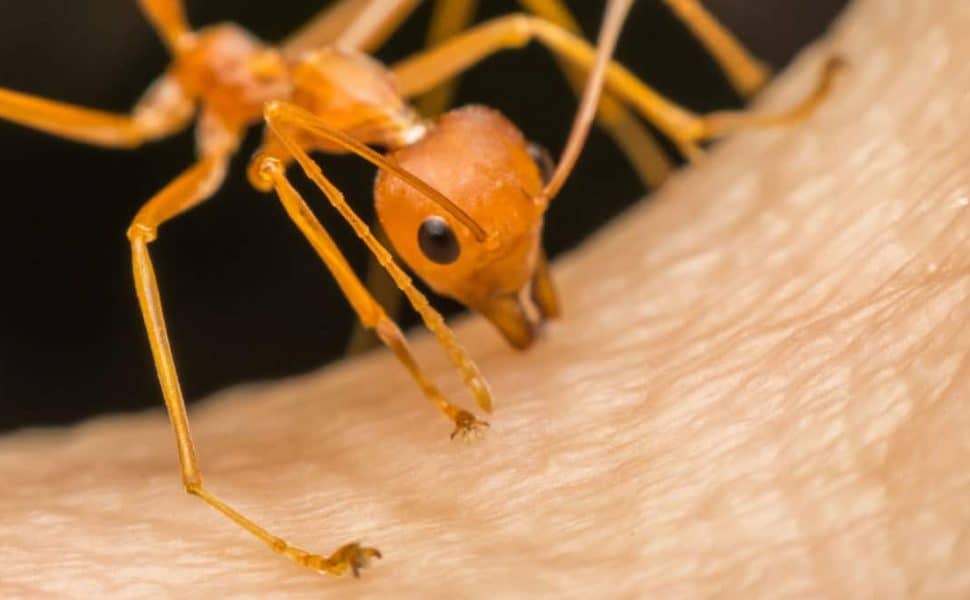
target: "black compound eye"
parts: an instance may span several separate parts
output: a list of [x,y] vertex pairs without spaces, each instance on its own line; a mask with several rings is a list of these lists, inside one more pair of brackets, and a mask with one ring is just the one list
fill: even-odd
[[458,241],[447,222],[439,216],[433,216],[426,219],[419,228],[418,237],[419,246],[423,254],[431,261],[440,264],[449,264],[455,262],[461,253]]

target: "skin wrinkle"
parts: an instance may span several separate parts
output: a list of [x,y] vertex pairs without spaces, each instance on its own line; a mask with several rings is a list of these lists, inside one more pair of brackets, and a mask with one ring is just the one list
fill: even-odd
[[[17,483],[0,501],[0,596],[181,597],[246,594],[252,597],[596,597],[608,585],[612,597],[967,597],[970,593],[970,470],[970,408],[965,398],[970,385],[970,172],[970,69],[966,63],[970,11],[963,4],[859,0],[821,49],[811,50],[759,102],[778,107],[801,94],[828,52],[843,53],[851,65],[818,115],[792,130],[742,135],[715,147],[703,163],[670,181],[651,204],[635,208],[554,268],[567,312],[528,353],[513,353],[481,319],[462,323],[458,331],[494,387],[498,404],[490,432],[481,444],[454,444],[393,359],[382,352],[291,380],[227,390],[190,410],[204,474],[214,490],[281,536],[322,552],[355,538],[379,546],[386,555],[358,581],[322,579],[275,557],[215,513],[179,491],[168,425],[160,413],[97,420],[66,431],[25,432],[0,440],[0,478]],[[413,346],[432,374],[444,375],[442,391],[462,401],[460,385],[426,335],[417,334]]]
[[[874,244],[870,244],[870,246],[874,246]],[[841,229],[840,227],[839,229]]]
[[[723,346],[729,347],[733,347],[733,345],[739,341],[736,336],[725,340]],[[749,327],[746,328],[747,322],[741,322],[736,328],[737,333],[742,333],[751,328]],[[751,315],[753,311],[744,310],[751,307],[744,307],[738,312],[743,312]],[[804,318],[804,315],[797,315],[793,318]],[[755,315],[750,320],[756,319],[761,315]],[[702,332],[702,335],[707,332]],[[692,341],[696,341],[696,339]]]

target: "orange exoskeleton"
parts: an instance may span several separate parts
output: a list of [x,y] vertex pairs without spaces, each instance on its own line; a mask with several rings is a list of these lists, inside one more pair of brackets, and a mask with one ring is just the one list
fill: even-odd
[[[827,91],[835,63],[831,63],[806,101],[783,115],[716,114],[698,117],[663,98],[610,58],[631,0],[609,0],[597,48],[549,20],[517,14],[484,23],[389,69],[364,53],[388,36],[419,0],[342,0],[287,45],[267,45],[236,25],[226,24],[195,31],[188,26],[181,0],[138,0],[172,54],[171,64],[129,115],[109,114],[0,89],[0,117],[66,138],[103,146],[129,148],[175,133],[197,116],[198,160],[140,208],[128,230],[136,290],[165,402],[175,433],[183,483],[189,491],[279,552],[310,569],[337,574],[357,571],[379,552],[351,542],[327,556],[308,553],[273,535],[216,497],[204,486],[166,328],[159,289],[149,251],[160,226],[209,198],[220,186],[246,129],[262,121],[267,125],[264,141],[249,165],[248,178],[257,189],[275,192],[288,215],[320,256],[363,323],[390,347],[423,391],[461,435],[476,431],[487,424],[445,398],[420,368],[400,331],[350,268],[344,256],[290,182],[286,169],[294,162],[315,183],[373,253],[443,345],[482,411],[491,411],[491,395],[483,377],[442,319],[309,155],[312,151],[354,153],[380,168],[374,192],[380,221],[399,256],[437,291],[457,299],[486,316],[516,348],[532,344],[539,322],[560,312],[541,245],[543,215],[571,171],[597,109],[602,87],[608,94],[599,110],[612,110],[605,123],[620,140],[631,139],[616,117],[628,107],[651,121],[689,156],[697,156],[699,142],[745,127],[791,122],[807,115]],[[423,118],[407,101],[446,81],[491,53],[539,40],[573,70],[589,76],[563,155],[554,168],[511,122],[484,106],[460,108],[433,120]],[[764,73],[694,0],[668,0],[742,89],[763,81]],[[558,0],[529,0],[534,10],[569,16]]]
[[446,113],[422,140],[394,152],[390,158],[449,197],[459,199],[461,208],[490,234],[485,243],[479,243],[467,229],[451,225],[435,204],[397,178],[381,172],[374,188],[378,216],[394,247],[408,265],[438,292],[451,297],[487,316],[515,347],[525,347],[532,341],[534,326],[521,297],[532,286],[540,315],[551,317],[559,312],[546,269],[539,267],[544,260],[540,245],[544,204],[540,200],[544,182],[540,170],[529,151],[529,145],[515,126],[494,110],[475,105]]

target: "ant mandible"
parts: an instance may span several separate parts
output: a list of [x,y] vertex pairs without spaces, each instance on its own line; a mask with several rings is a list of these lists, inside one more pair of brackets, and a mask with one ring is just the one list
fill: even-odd
[[[307,153],[353,153],[379,167],[374,197],[379,220],[398,254],[428,285],[485,315],[516,348],[531,345],[537,325],[523,303],[530,301],[539,320],[559,315],[559,305],[540,244],[543,214],[573,168],[595,113],[602,88],[652,122],[689,157],[699,156],[699,142],[743,128],[794,122],[808,114],[826,93],[836,62],[831,62],[804,103],[781,115],[730,113],[697,116],[667,101],[609,58],[632,0],[609,0],[597,48],[550,21],[520,14],[498,18],[456,36],[389,69],[357,50],[386,38],[416,1],[341,0],[290,47],[265,45],[235,24],[221,24],[193,32],[188,24],[181,0],[138,0],[168,48],[173,62],[128,115],[118,115],[67,105],[0,88],[0,118],[80,142],[129,149],[180,131],[197,115],[197,161],[154,196],[137,213],[128,231],[136,290],[169,416],[174,428],[184,488],[301,566],[331,573],[356,572],[380,552],[351,542],[325,558],[292,546],[228,506],[204,487],[163,315],[161,299],[148,247],[157,237],[158,227],[209,198],[221,185],[244,132],[262,119],[268,127],[248,170],[249,181],[259,190],[275,192],[288,215],[316,250],[365,326],[372,328],[409,371],[428,398],[456,425],[453,435],[473,433],[488,424],[446,399],[418,366],[401,331],[361,283],[330,236],[289,181],[286,170],[294,160],[348,222],[393,279],[446,350],[480,408],[490,413],[492,402],[487,383],[445,323]],[[405,101],[447,81],[495,51],[523,46],[536,39],[572,68],[588,73],[586,88],[562,156],[554,167],[541,159],[514,125],[492,109],[471,106],[450,111],[433,122],[424,119]],[[694,0],[666,0],[709,48],[741,91],[760,86],[765,74]],[[564,9],[559,0],[532,0],[543,9]]]

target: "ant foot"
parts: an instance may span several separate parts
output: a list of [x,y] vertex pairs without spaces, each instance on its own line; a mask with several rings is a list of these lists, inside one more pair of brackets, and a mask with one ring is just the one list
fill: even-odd
[[304,552],[292,547],[288,548],[285,552],[298,563],[319,572],[339,576],[350,570],[354,577],[359,577],[359,572],[368,566],[372,558],[381,558],[382,556],[378,548],[364,547],[357,542],[345,544],[328,557],[324,557]]
[[359,577],[360,570],[368,566],[372,558],[381,558],[382,556],[379,550],[369,547],[364,547],[357,543],[351,543],[343,546],[333,553],[327,560],[332,566],[330,571],[339,575],[349,569],[355,578]]
[[489,423],[480,420],[472,414],[464,410],[460,410],[454,419],[455,423],[455,429],[450,436],[452,440],[458,437],[465,441],[471,441],[481,439],[484,435],[485,430],[489,427]]

